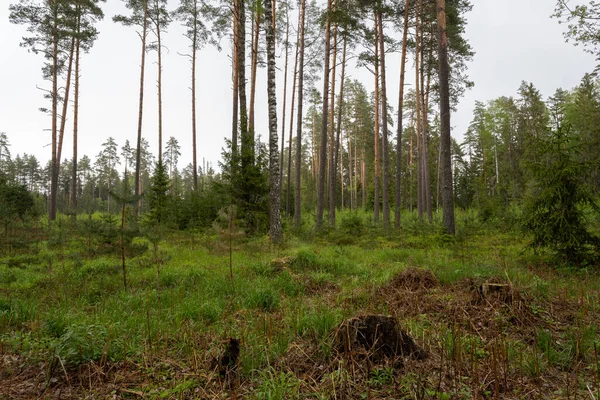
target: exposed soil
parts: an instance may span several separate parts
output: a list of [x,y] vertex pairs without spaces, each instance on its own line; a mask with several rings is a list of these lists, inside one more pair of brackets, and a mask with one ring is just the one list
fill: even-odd
[[334,347],[338,352],[346,354],[363,354],[374,362],[380,362],[386,358],[390,359],[400,357],[412,357],[416,359],[426,359],[426,353],[416,345],[413,339],[404,331],[400,329],[397,320],[393,317],[381,315],[363,315],[343,321],[334,332]]

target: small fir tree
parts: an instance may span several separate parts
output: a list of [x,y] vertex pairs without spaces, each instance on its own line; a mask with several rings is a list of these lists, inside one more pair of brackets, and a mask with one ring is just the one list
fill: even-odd
[[534,236],[529,246],[534,249],[541,248],[548,248],[568,262],[579,264],[585,261],[598,252],[600,241],[588,228],[586,210],[592,210],[596,213],[600,213],[600,209],[595,202],[591,193],[585,184],[585,178],[589,170],[586,162],[580,160],[580,145],[567,126],[559,126],[548,137],[540,138],[537,148],[539,153],[537,160],[526,164],[533,178],[533,190],[527,198],[522,222],[523,231]]

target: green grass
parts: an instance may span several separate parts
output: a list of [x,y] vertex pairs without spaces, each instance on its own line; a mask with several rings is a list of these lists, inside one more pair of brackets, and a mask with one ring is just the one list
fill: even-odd
[[[206,368],[211,358],[218,358],[225,338],[241,338],[240,378],[252,387],[257,399],[300,398],[300,393],[313,393],[317,398],[333,388],[318,393],[280,363],[301,345],[315,349],[314,362],[326,364],[332,357],[330,334],[343,319],[365,312],[390,313],[390,306],[379,299],[380,291],[400,272],[411,267],[431,269],[445,289],[469,278],[484,280],[492,276],[501,277],[531,298],[532,313],[541,321],[534,340],[502,334],[501,341],[512,373],[520,369],[525,376],[536,379],[554,369],[567,370],[586,367],[591,377],[595,372],[594,348],[600,348],[600,329],[590,318],[598,313],[600,281],[595,270],[552,269],[548,257],[524,252],[524,239],[488,227],[472,213],[459,214],[457,238],[449,239],[440,233],[439,214],[432,224],[420,222],[411,213],[404,216],[402,233],[385,232],[368,220],[369,214],[340,214],[340,228],[317,235],[288,235],[283,248],[270,248],[265,238],[247,238],[234,245],[232,278],[229,269],[229,254],[211,247],[215,241],[204,241],[202,232],[190,241],[190,233],[171,233],[159,245],[159,258],[155,260],[151,250],[135,253],[127,258],[128,290],[124,289],[119,252],[87,251],[85,238],[54,232],[54,243],[41,243],[26,252],[15,251],[0,258],[0,341],[3,351],[21,355],[30,366],[41,360],[51,365],[58,359],[66,366],[78,366],[90,362],[132,360],[142,365],[149,359],[176,359],[188,369]],[[476,362],[489,365],[493,351],[488,342],[465,326],[455,327],[451,319],[433,313],[403,317],[400,321],[415,338],[426,338],[427,346],[444,350],[444,362],[473,358]],[[579,305],[571,327],[553,330],[554,316],[545,308],[557,298]],[[393,369],[374,368],[361,379],[375,390],[388,390],[394,383]],[[203,374],[198,374],[155,392],[158,398],[184,396]],[[337,385],[346,385],[351,374],[337,383],[335,370],[322,370]],[[278,269],[270,262],[278,257],[289,260],[286,268]],[[399,382],[410,394],[421,381]],[[141,238],[133,242],[142,249],[147,244]],[[441,299],[447,302],[455,301],[451,292]],[[431,384],[426,390],[443,393]]]

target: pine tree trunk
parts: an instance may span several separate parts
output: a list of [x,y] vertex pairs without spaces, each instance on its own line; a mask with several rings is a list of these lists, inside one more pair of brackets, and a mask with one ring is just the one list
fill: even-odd
[[374,130],[374,169],[375,173],[374,182],[374,219],[375,223],[379,223],[380,201],[380,156],[379,149],[380,135],[379,131],[380,109],[379,76],[379,35],[377,27],[377,14],[375,11],[374,15],[375,49],[375,63],[374,67],[375,75],[375,83]]
[[328,108],[329,104],[329,79],[331,27],[330,15],[332,10],[332,0],[328,0],[327,14],[326,18],[325,35],[323,90],[322,120],[321,135],[321,145],[319,159],[319,176],[317,196],[316,230],[320,230],[323,222],[323,215],[325,200],[325,188],[327,157],[327,148],[328,118],[329,112]]
[[[280,244],[282,240],[282,232],[280,206],[279,173],[279,166],[277,122],[276,86],[275,77],[276,73],[275,54],[275,41],[273,21],[269,21],[269,18],[265,18],[265,31],[267,46],[267,64],[268,74],[267,83],[268,97],[269,119],[269,182],[270,188],[269,193],[270,227],[269,231],[271,243]],[[273,19],[272,12],[272,0],[264,0],[265,14]]]
[[329,122],[329,156],[328,163],[329,201],[329,225],[335,228],[336,187],[335,184],[336,175],[335,140],[335,94],[336,76],[337,54],[337,46],[338,48],[337,37],[338,31],[337,24],[334,24],[333,31],[333,49],[332,60],[333,62],[331,76],[331,91],[329,115],[328,114]]
[[302,149],[303,97],[304,57],[304,36],[306,0],[301,0],[299,19],[298,36],[298,51],[299,55],[298,60],[298,110],[296,136],[296,165],[295,186],[294,225],[297,230],[301,225],[301,180],[302,158]]
[[193,164],[193,183],[194,191],[198,191],[197,152],[197,132],[196,109],[196,67],[198,32],[198,0],[194,0],[194,25],[192,45],[192,81],[191,85],[192,95],[192,142]]
[[[240,129],[241,143],[241,165],[243,180],[247,177],[250,169],[254,164],[254,145],[253,136],[248,127],[248,115],[246,89],[245,60],[245,21],[246,17],[245,10],[245,2],[242,0],[238,0],[238,20],[237,24],[238,34],[238,47],[237,45],[238,53],[237,60],[238,82],[239,108]],[[246,189],[243,194],[245,203],[250,204],[249,194]]]
[[[429,123],[428,116],[431,75],[430,62],[427,63],[427,81],[426,86],[423,86],[424,81],[423,76],[423,71],[425,67],[424,62],[422,62],[423,66],[421,74],[422,79],[421,84],[423,91],[422,90],[423,105],[422,109],[423,119],[423,141],[422,145],[423,151],[424,190],[425,207],[428,215],[428,219],[431,223],[433,219],[432,215],[431,184],[430,180],[429,157],[428,145],[429,139]],[[428,57],[429,62],[432,58],[432,49],[430,49]],[[422,60],[424,59],[422,53]]]
[[402,164],[402,146],[403,124],[404,87],[405,77],[408,29],[409,11],[410,0],[406,0],[405,7],[403,32],[401,64],[400,69],[400,82],[398,108],[397,137],[396,148],[396,176],[395,199],[395,229],[401,229],[401,186]]
[[417,158],[417,211],[419,220],[422,220],[424,208],[423,195],[423,177],[422,158],[423,160],[421,141],[421,112],[420,108],[421,104],[420,97],[420,45],[420,28],[419,24],[420,20],[420,0],[416,1],[415,32],[415,82],[416,126]]
[[[297,77],[298,55],[296,50],[296,55],[294,71],[293,86],[292,96],[291,113],[289,133],[288,148],[287,178],[286,191],[286,218],[288,218],[290,214],[291,210],[291,176],[292,154],[292,145],[293,131],[295,98],[296,90]],[[284,138],[282,134],[282,142]]]
[[260,28],[260,14],[257,7],[256,11],[254,11],[254,19],[252,23],[252,43],[251,66],[250,98],[248,117],[248,130],[252,136],[254,135],[255,127],[255,106],[256,84],[256,78],[258,58],[258,47]]
[[[295,55],[293,77],[292,92],[291,113],[289,130],[288,153],[287,176],[286,203],[286,218],[289,217],[291,210],[291,174],[292,152],[292,138],[294,126],[294,116],[296,93],[297,78],[299,49],[297,43],[295,51]],[[284,129],[282,129],[282,143],[284,140]],[[289,27],[289,19],[287,25],[286,32]],[[280,158],[283,159],[283,151]],[[286,36],[286,45],[288,39]],[[283,163],[282,165],[282,171],[283,169]]]
[[157,43],[158,65],[157,78],[158,110],[158,161],[162,163],[162,132],[163,128],[162,119],[162,52],[161,31],[159,15],[157,15],[156,28]]
[[144,79],[146,48],[147,24],[147,17],[148,9],[147,0],[142,0],[144,9],[143,17],[142,46],[140,74],[139,106],[138,115],[137,139],[136,150],[136,160],[135,183],[135,195],[137,199],[135,210],[137,216],[141,207],[141,187],[142,183],[141,178],[141,150],[142,132],[143,110]]
[[75,36],[71,40],[69,55],[69,59],[68,63],[64,97],[61,118],[61,122],[59,130],[58,138],[57,157],[56,161],[59,168],[62,156],[62,148],[64,140],[64,135],[66,127],[66,122],[68,111],[68,107],[71,83],[71,79],[73,62],[75,50]]
[[49,207],[49,220],[53,222],[56,218],[56,205],[58,185],[58,169],[59,167],[57,161],[57,130],[58,96],[58,43],[59,39],[58,34],[58,12],[56,4],[53,8],[53,15],[52,50],[52,117],[52,137],[51,150],[52,154],[51,167],[51,181]]
[[379,38],[380,54],[381,76],[381,106],[382,112],[383,158],[383,191],[382,195],[383,205],[383,227],[388,230],[390,223],[389,185],[389,173],[388,130],[387,107],[386,78],[385,56],[384,35],[382,17],[382,13],[380,10],[378,13]]
[[232,93],[233,97],[232,102],[232,126],[231,147],[232,155],[231,160],[232,164],[231,168],[233,173],[235,169],[238,160],[238,127],[239,105],[239,78],[238,63],[239,49],[238,51],[239,41],[238,36],[239,32],[238,28],[239,18],[239,2],[243,0],[234,0],[233,21],[233,33],[232,66],[233,75],[232,80]]
[[441,130],[440,135],[441,145],[442,177],[442,196],[443,218],[443,224],[448,234],[454,235],[455,231],[452,172],[451,151],[450,114],[449,87],[449,74],[446,27],[445,0],[437,0],[437,7],[439,43],[439,70],[440,114]]
[[[283,158],[285,143],[285,135],[287,103],[287,85],[288,75],[289,53],[289,42],[288,44],[289,36],[289,6],[286,7],[286,27],[285,50],[284,73],[283,103],[282,110],[281,148],[280,155],[280,169],[279,178],[280,196],[282,195],[283,187],[283,168],[284,162]],[[286,208],[286,217],[288,216],[289,208]],[[296,47],[296,64],[297,62],[297,45]],[[293,121],[290,124],[290,130],[292,129]],[[293,104],[292,106],[291,114],[293,117]]]
[[[80,39],[77,37],[75,47],[75,60],[74,105],[73,116],[74,114],[73,127],[73,154],[72,165],[71,188],[71,209],[73,213],[73,218],[76,219],[77,203],[77,190],[78,150],[78,123],[79,101],[79,89],[80,67]],[[81,11],[79,5],[77,6],[78,12],[77,31],[79,34],[80,28],[80,20],[81,18],[80,13]]]
[[[335,197],[336,179],[337,173],[336,169],[340,159],[339,154],[340,150],[341,130],[341,126],[343,107],[344,84],[345,76],[346,53],[347,47],[347,39],[344,35],[342,56],[342,60],[340,80],[340,91],[338,99],[338,110],[336,128],[336,140],[334,152],[335,155],[333,177],[332,181],[334,202],[333,203],[333,221],[332,226],[335,226]],[[341,204],[343,210],[343,176],[342,174],[341,183],[341,193],[342,199]],[[341,167],[340,170],[344,173]]]

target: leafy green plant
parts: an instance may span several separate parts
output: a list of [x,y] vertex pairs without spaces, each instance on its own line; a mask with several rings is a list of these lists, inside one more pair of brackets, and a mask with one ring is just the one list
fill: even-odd
[[233,242],[238,239],[244,236],[244,231],[237,226],[237,208],[234,204],[224,208],[219,211],[217,220],[213,224],[213,228],[218,234],[220,238],[228,243],[229,260],[230,278],[233,278]]
[[296,376],[290,372],[277,371],[272,368],[269,368],[264,371],[259,371],[259,384],[256,391],[256,398],[263,400],[280,400],[297,399],[300,382]]
[[374,386],[383,386],[391,384],[394,380],[394,369],[391,367],[381,367],[383,368],[378,368],[371,370],[370,374],[369,383]]

